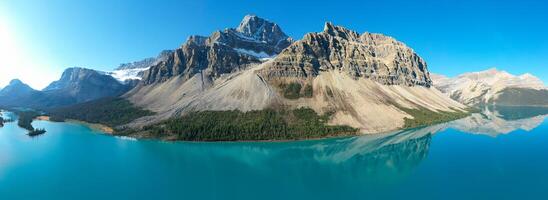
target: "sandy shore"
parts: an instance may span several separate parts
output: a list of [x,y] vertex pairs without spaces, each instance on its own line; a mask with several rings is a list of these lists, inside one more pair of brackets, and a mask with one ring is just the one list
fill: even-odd
[[[100,131],[108,134],[112,134],[114,133],[114,129],[108,126],[102,124],[90,123],[78,120],[68,119],[67,118],[66,122],[71,123],[76,123],[84,125],[89,127],[92,129]],[[50,117],[48,116],[39,116],[34,119],[39,120],[50,121]]]
[[48,116],[39,116],[34,119],[39,120],[50,121],[50,117]]
[[91,128],[91,129],[98,130],[105,133],[109,134],[113,134],[114,133],[114,129],[108,126],[102,124],[90,123],[83,121],[75,120],[71,119],[67,119],[66,122],[72,123],[76,123],[85,125]]

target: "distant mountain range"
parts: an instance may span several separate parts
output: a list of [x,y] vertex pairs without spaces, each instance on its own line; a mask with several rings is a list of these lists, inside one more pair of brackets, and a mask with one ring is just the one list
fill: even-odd
[[[14,107],[53,108],[88,102],[107,97],[120,97],[138,107],[152,111],[155,115],[138,118],[123,126],[137,130],[175,118],[183,117],[200,111],[279,112],[307,107],[323,117],[321,123],[354,127],[365,133],[385,132],[414,125],[427,124],[467,112],[467,107],[491,104],[548,106],[548,93],[542,81],[530,74],[515,76],[503,71],[493,70],[463,74],[453,78],[432,74],[428,70],[427,63],[411,48],[389,36],[373,33],[360,33],[329,23],[325,24],[323,31],[306,34],[302,39],[296,41],[286,35],[278,25],[254,15],[247,15],[237,27],[216,31],[208,36],[190,36],[184,44],[175,50],[161,51],[158,56],[120,65],[108,73],[82,68],[68,68],[59,79],[41,91],[35,90],[18,80],[14,80],[0,91],[0,106]],[[295,115],[291,114],[280,119],[282,125],[297,123]],[[161,134],[171,134],[175,131],[160,130]]]
[[548,89],[540,79],[530,74],[525,74],[518,76],[510,74],[504,71],[500,71],[496,69],[490,69],[485,71],[466,73],[457,76],[453,78],[449,78],[441,75],[432,75],[435,87],[447,94],[453,99],[458,101],[464,104],[472,106],[493,104],[502,105],[523,105],[548,106]]
[[39,108],[41,109],[67,105],[89,101],[104,97],[114,96],[118,96],[128,91],[132,87],[129,85],[125,85],[115,79],[111,76],[98,71],[82,68],[68,68],[63,73],[60,79],[51,83],[47,87],[40,91],[33,89],[27,85],[16,79],[11,81],[10,84],[0,91],[0,105],[14,107],[22,107]]

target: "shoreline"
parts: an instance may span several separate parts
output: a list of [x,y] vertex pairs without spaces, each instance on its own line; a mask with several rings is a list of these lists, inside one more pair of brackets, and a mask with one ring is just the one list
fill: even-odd
[[[92,123],[78,120],[72,119],[67,119],[63,122],[81,124],[87,126],[92,129],[95,130],[102,132],[105,134],[110,135],[116,135],[114,134],[114,130],[113,128],[103,124],[96,123]],[[45,115],[41,115],[36,117],[35,120],[39,120],[46,121],[55,122],[50,120],[50,116]]]
[[89,127],[94,130],[97,130],[104,133],[108,135],[116,136],[114,133],[114,129],[106,125],[97,123],[92,123],[78,120],[72,119],[66,119],[65,122],[72,123],[81,124]]
[[[371,133],[345,134],[340,135],[336,136],[316,137],[296,139],[284,139],[278,140],[274,139],[260,140],[199,140],[180,140],[168,138],[150,137],[143,137],[128,135],[117,135],[112,127],[103,124],[97,123],[92,123],[79,120],[71,119],[66,119],[64,122],[84,125],[92,129],[100,132],[104,134],[116,137],[125,137],[140,140],[162,141],[167,142],[194,142],[198,143],[202,142],[207,143],[212,143],[225,142],[229,143],[236,142],[289,142],[310,141],[328,139],[346,138],[355,137],[359,137],[363,135],[379,135],[392,133],[394,132],[420,128],[433,125],[446,123],[452,121],[461,119],[469,116],[474,112],[469,112],[466,116],[452,120],[448,121],[441,122],[429,125],[424,125],[412,127],[404,127],[397,129],[386,131]],[[34,118],[37,120],[51,121],[49,116],[44,115]]]

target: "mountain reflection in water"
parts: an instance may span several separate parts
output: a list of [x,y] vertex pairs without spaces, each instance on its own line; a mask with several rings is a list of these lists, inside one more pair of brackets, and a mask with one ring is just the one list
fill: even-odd
[[[17,127],[17,122],[10,122],[0,129],[0,199],[83,199],[137,199],[175,199],[183,197],[190,199],[217,199],[224,197],[235,199],[305,199],[350,199],[366,197],[373,199],[400,199],[409,197],[425,199],[445,199],[447,194],[456,198],[467,199],[483,193],[486,199],[521,196],[525,190],[530,195],[542,194],[548,184],[548,175],[545,171],[548,166],[544,147],[548,137],[541,134],[546,128],[546,123],[542,123],[548,112],[542,108],[490,107],[469,117],[447,123],[384,134],[367,135],[356,137],[287,142],[166,142],[151,140],[129,140],[103,135],[80,124],[33,121],[33,126],[45,129],[49,132],[38,138],[28,138],[25,130]],[[528,131],[535,134],[511,134],[495,138],[474,135],[483,134],[491,136]],[[469,180],[481,180],[482,187],[477,187]],[[42,184],[28,191],[28,185],[37,182]],[[14,113],[3,113],[4,117],[16,119]],[[528,185],[521,189],[515,185]],[[541,124],[540,128],[532,130]]]

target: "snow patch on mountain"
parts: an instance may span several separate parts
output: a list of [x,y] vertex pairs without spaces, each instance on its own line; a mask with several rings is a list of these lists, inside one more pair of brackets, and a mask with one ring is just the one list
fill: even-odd
[[147,67],[145,68],[127,69],[117,70],[109,72],[105,72],[109,75],[113,77],[118,80],[118,81],[123,82],[127,80],[141,80],[142,78],[139,74],[145,71],[151,67]]
[[274,57],[276,55],[268,55],[267,53],[260,51],[262,52],[256,52],[252,50],[250,50],[239,48],[234,48],[234,50],[241,54],[249,55],[260,59],[266,59]]

